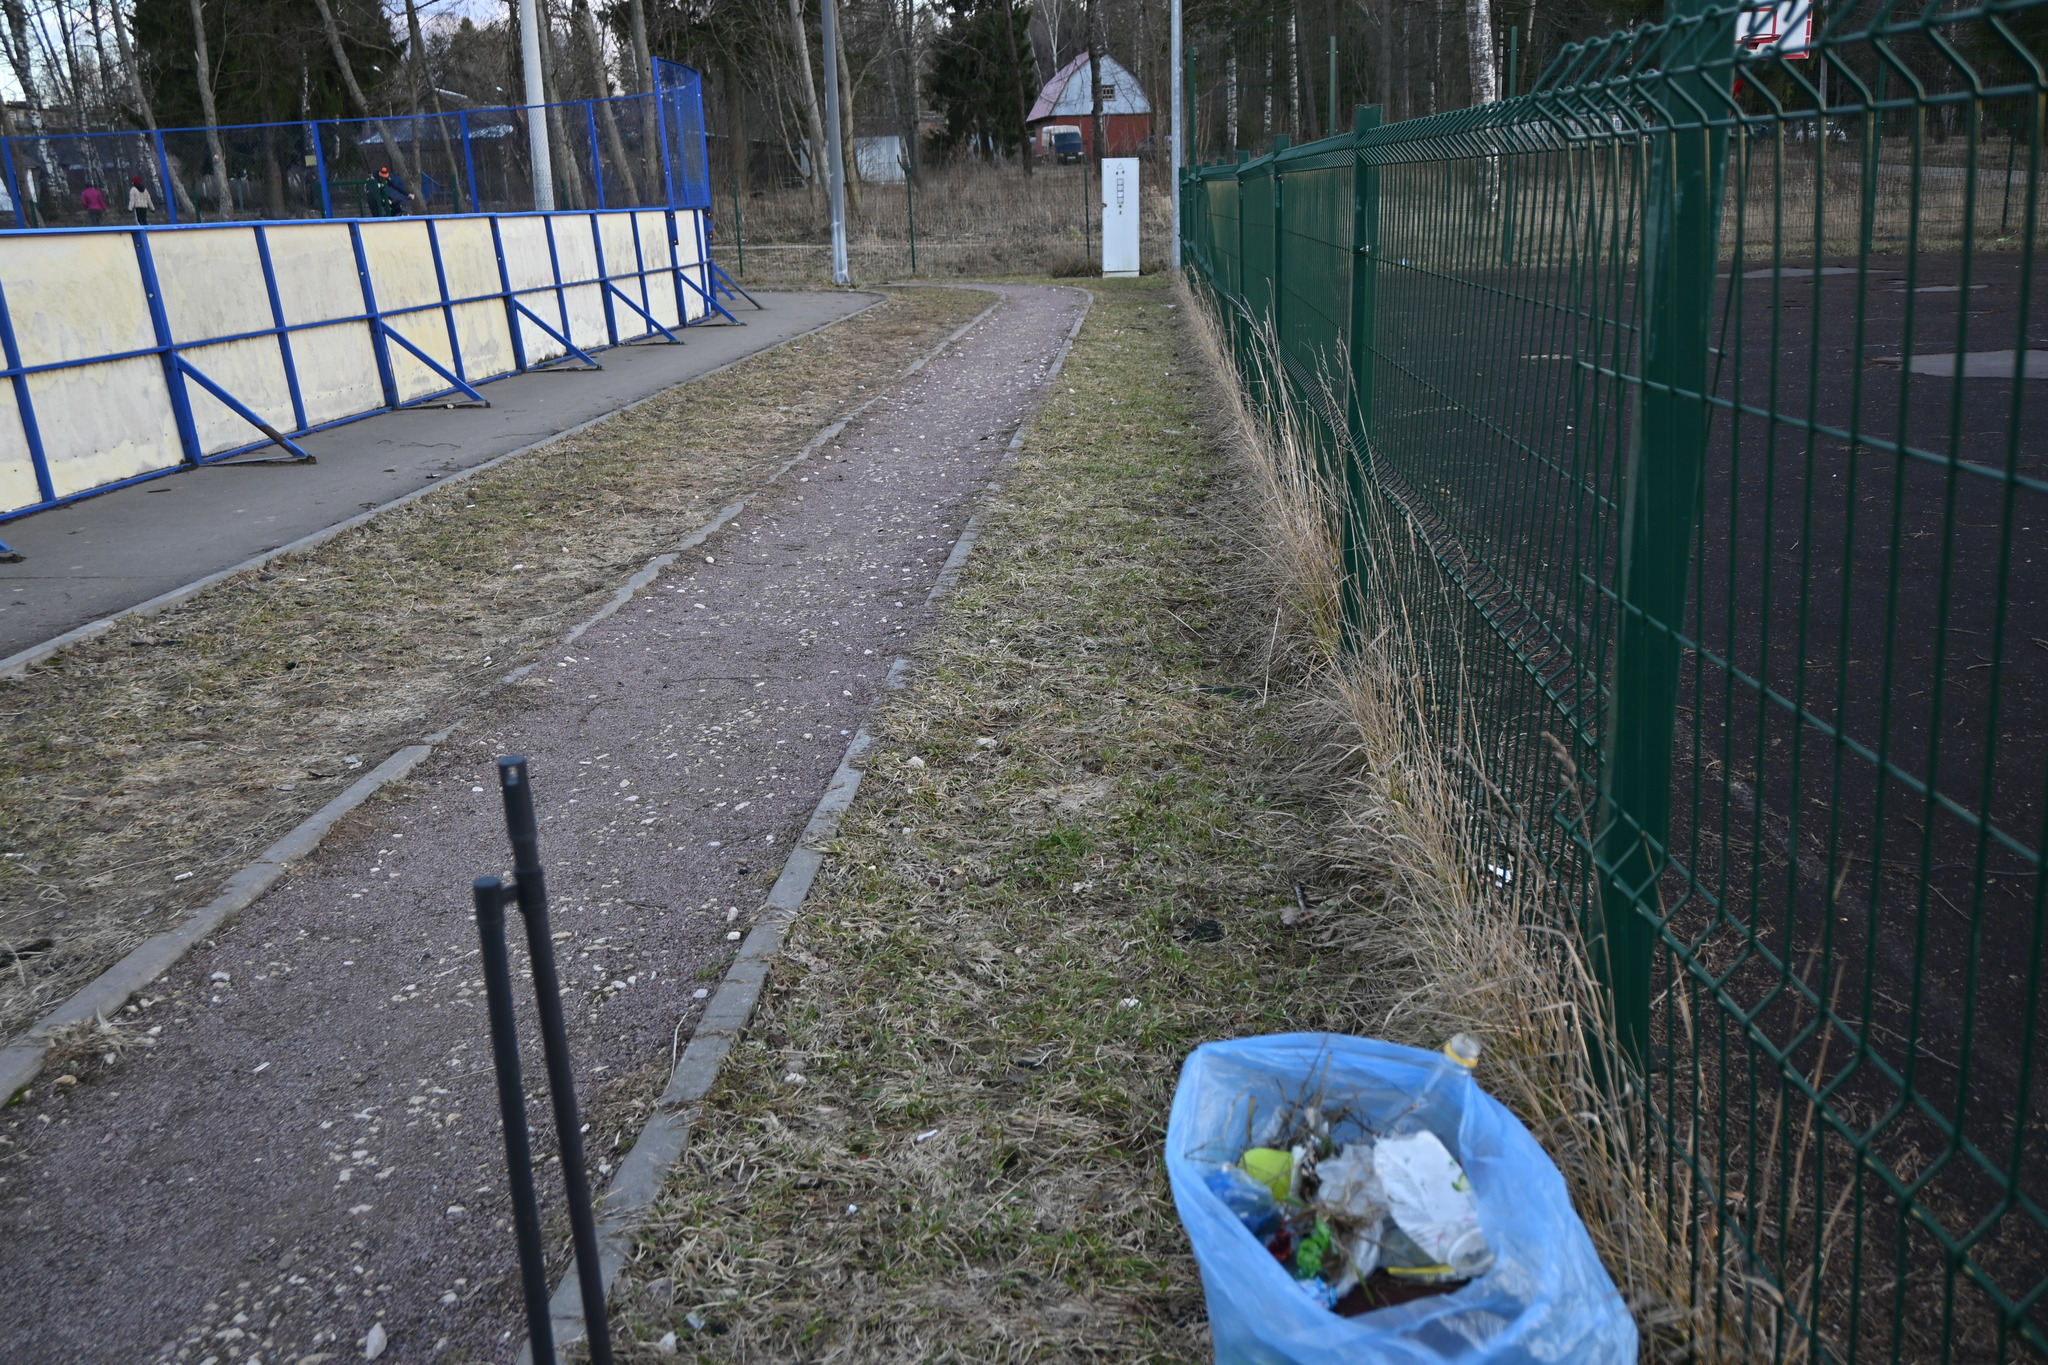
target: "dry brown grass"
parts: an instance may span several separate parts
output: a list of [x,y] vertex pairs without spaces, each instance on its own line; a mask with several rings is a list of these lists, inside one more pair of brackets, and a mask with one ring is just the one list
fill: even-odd
[[[1316,941],[1373,962],[1376,980],[1365,1032],[1416,1043],[1466,1030],[1487,1040],[1479,1078],[1528,1125],[1563,1171],[1597,1248],[1639,1322],[1648,1358],[1695,1361],[1808,1358],[1790,1325],[1813,1312],[1810,1285],[1800,1285],[1791,1313],[1772,1288],[1744,1272],[1733,1246],[1717,1261],[1690,1181],[1664,1179],[1668,1154],[1644,1133],[1640,1100],[1611,1089],[1596,1055],[1611,1056],[1611,1027],[1564,894],[1545,880],[1543,859],[1525,842],[1523,819],[1490,788],[1463,659],[1427,656],[1470,610],[1397,508],[1375,496],[1355,510],[1340,509],[1319,478],[1297,405],[1248,402],[1260,380],[1238,374],[1214,315],[1189,299],[1210,361],[1225,378],[1237,447],[1262,496],[1262,572],[1278,608],[1275,637],[1303,681],[1290,732],[1304,759],[1293,778],[1334,797],[1306,855],[1333,893],[1317,908]],[[1372,592],[1356,594],[1357,635],[1349,644],[1341,620],[1345,587],[1339,536],[1346,516]],[[1786,1225],[1819,1232],[1823,1264],[1843,1248],[1838,1211],[1784,1208]],[[1776,1112],[1766,1101],[1757,1131],[1811,1130],[1811,1107]],[[1515,870],[1507,882],[1486,865],[1497,855]],[[1271,336],[1254,342],[1271,358]]]
[[[861,210],[848,213],[849,266],[856,281],[933,278],[1099,275],[1100,237],[1089,252],[1090,234],[1099,233],[1099,192],[1091,169],[1085,192],[1081,167],[1039,164],[1028,181],[1018,168],[967,160],[927,167],[916,186],[871,184],[860,186]],[[743,283],[817,281],[829,276],[829,232],[821,201],[797,187],[760,190],[744,198],[739,234],[732,231],[730,198],[719,197],[715,254]],[[1158,167],[1147,162],[1142,254],[1149,270],[1165,262],[1170,208]],[[914,196],[918,260],[913,273],[909,247],[909,196]],[[739,236],[744,236],[744,270],[740,268]]]
[[1191,1046],[1210,1037],[1356,1025],[1354,958],[1316,950],[1282,922],[1295,896],[1275,851],[1301,814],[1269,803],[1279,739],[1261,695],[1270,618],[1246,576],[1252,498],[1204,437],[1209,395],[1163,281],[1105,282],[1059,386],[1008,476],[961,589],[920,647],[913,685],[884,706],[869,774],[745,1038],[738,1045],[613,1302],[626,1359],[648,1359],[671,1330],[699,1360],[1189,1361],[1207,1354],[1201,1290],[1169,1196],[1159,1150],[1177,1068]]
[[9,729],[0,750],[0,951],[50,938],[48,950],[0,960],[0,1039],[16,1034],[58,999],[216,893],[221,881],[390,751],[450,722],[468,700],[605,599],[623,578],[747,488],[818,429],[988,304],[987,294],[917,289],[808,339],[762,354],[357,528],[310,552],[240,575],[161,615],[129,621],[0,686]]

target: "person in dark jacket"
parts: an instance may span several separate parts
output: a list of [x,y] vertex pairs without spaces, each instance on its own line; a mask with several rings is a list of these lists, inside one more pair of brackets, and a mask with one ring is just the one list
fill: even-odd
[[372,183],[372,207],[374,216],[399,216],[405,212],[405,205],[413,197],[401,181],[392,174],[388,167],[380,167]]

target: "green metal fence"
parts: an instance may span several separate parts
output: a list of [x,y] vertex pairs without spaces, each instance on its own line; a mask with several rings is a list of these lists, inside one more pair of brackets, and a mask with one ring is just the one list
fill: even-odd
[[[1190,171],[1181,187],[1188,270],[1224,307],[1261,400],[1296,405],[1341,504],[1394,514],[1412,551],[1356,591],[1411,595],[1439,669],[1431,704],[1456,707],[1514,827],[1485,861],[1535,859],[1576,916],[1614,1010],[1618,1078],[1653,1138],[1673,1238],[1722,1335],[1696,1350],[1818,1360],[2007,1361],[2048,1352],[2048,1086],[2039,1085],[2048,820],[2048,327],[2042,193],[2048,18],[2045,0],[1915,8],[1858,0],[1831,8],[1807,53],[1742,47],[1756,18],[1679,0],[1667,22],[1567,50],[1527,96],[1385,127],[1364,108],[1355,134]],[[1464,607],[1425,615],[1448,583]]]

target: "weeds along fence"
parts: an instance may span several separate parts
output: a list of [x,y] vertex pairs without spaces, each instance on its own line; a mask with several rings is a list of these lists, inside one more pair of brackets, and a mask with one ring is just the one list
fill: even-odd
[[[180,223],[392,216],[374,182],[380,168],[392,170],[412,197],[404,211],[421,214],[527,211],[538,202],[528,128],[535,118],[545,124],[556,208],[583,211],[641,207],[709,209],[711,194],[700,73],[680,63],[657,59],[654,94],[525,106],[260,125],[95,132],[44,128],[0,139],[0,212],[14,228],[94,226],[80,193],[94,185],[106,196],[114,222],[127,222],[127,187],[139,176],[157,206],[155,222]],[[217,142],[226,175],[215,175],[211,154]]]
[[[2048,1351],[2048,1141],[2043,1135],[2044,785],[2048,785],[2048,337],[2043,337],[2042,194],[2048,3],[1914,9],[1864,0],[1836,7],[1809,49],[1743,48],[1735,8],[1675,10],[1666,22],[1567,49],[1525,96],[1389,126],[1361,108],[1356,133],[1188,172],[1181,186],[1188,269],[1228,318],[1254,403],[1312,431],[1358,593],[1399,598],[1423,634],[1426,703],[1472,780],[1495,846],[1471,849],[1474,877],[1536,879],[1579,928],[1606,996],[1609,1078],[1639,1123],[1675,1263],[1656,1272],[1714,1333],[1671,1345],[1690,1358],[2005,1362]],[[1386,516],[1402,527],[1393,561],[1361,541]],[[1447,582],[1465,605],[1437,608]]]

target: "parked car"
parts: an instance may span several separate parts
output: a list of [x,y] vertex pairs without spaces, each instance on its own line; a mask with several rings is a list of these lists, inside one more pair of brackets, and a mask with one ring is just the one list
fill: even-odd
[[1085,160],[1085,155],[1080,127],[1071,125],[1050,125],[1043,130],[1043,146],[1058,164],[1073,164]]

